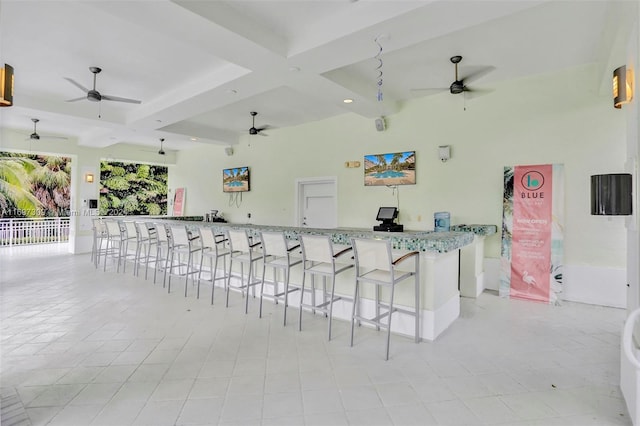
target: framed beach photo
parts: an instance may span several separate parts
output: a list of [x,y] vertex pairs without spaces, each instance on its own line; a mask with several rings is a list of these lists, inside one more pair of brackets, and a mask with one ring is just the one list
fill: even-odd
[[400,152],[371,155],[364,155],[364,182],[365,186],[382,186],[405,185],[411,185],[416,183],[415,166],[415,151]]
[[223,169],[223,192],[245,192],[250,190],[250,173],[248,167],[239,167],[235,168]]

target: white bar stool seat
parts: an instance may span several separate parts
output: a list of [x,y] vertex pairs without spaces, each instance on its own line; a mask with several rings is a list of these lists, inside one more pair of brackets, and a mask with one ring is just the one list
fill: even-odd
[[[299,234],[302,249],[303,263],[303,275],[301,289],[299,320],[299,330],[302,331],[302,316],[303,308],[310,308],[313,313],[317,311],[323,312],[328,318],[328,340],[331,340],[332,315],[334,302],[345,298],[335,295],[335,276],[354,266],[350,256],[344,256],[350,253],[351,247],[334,247],[329,236]],[[322,302],[316,304],[316,290],[313,278],[316,274],[323,277],[322,293]],[[312,274],[312,279],[310,291],[310,303],[304,303],[306,274]],[[331,278],[330,290],[327,290],[326,279]]]
[[[168,266],[165,269],[165,274],[168,274],[167,290],[170,294],[171,275],[185,276],[185,287],[184,296],[187,296],[189,276],[191,276],[195,285],[196,274],[199,274],[199,269],[195,267],[195,255],[201,251],[201,246],[199,240],[199,235],[190,232],[186,225],[168,225],[166,228],[168,238],[169,258]],[[177,257],[177,263],[173,263]],[[183,259],[186,255],[186,260]]]
[[109,257],[116,258],[117,264],[116,272],[119,272],[121,263],[124,255],[126,255],[126,244],[128,241],[123,226],[120,221],[113,219],[106,219],[104,222],[106,228],[107,234],[106,250],[104,254],[104,259],[103,270],[106,271],[106,264]]
[[156,251],[154,269],[154,285],[156,282],[158,270],[163,274],[163,289],[166,285],[166,272],[169,260],[169,240],[165,224],[158,222],[150,224],[149,222],[148,227],[150,234],[156,241]]
[[[228,277],[227,266],[227,257],[231,255],[227,244],[228,240],[224,234],[216,234],[212,227],[202,226],[198,228],[202,248],[200,266],[200,270],[198,278],[197,299],[200,293],[200,283],[202,279],[203,263],[205,258],[209,259],[209,264],[210,278],[204,281],[210,281],[212,286],[211,293],[211,303],[213,306],[214,300],[215,281],[223,280],[223,287],[226,288],[226,281]],[[221,258],[223,263],[222,274],[218,274],[218,263]]]
[[[286,325],[288,301],[288,295],[293,292],[297,291],[301,288],[297,286],[290,288],[290,272],[292,267],[302,263],[302,258],[294,255],[300,253],[300,244],[297,242],[289,242],[285,237],[284,232],[261,232],[260,237],[262,246],[263,260],[263,265],[260,296],[260,302],[259,317],[262,318],[262,312],[263,298],[268,298],[273,300],[276,304],[280,301],[284,303],[283,325]],[[273,286],[273,294],[265,294],[264,288],[265,284],[265,274],[267,267],[273,268],[273,282],[266,282]],[[277,277],[277,270],[282,270],[284,274],[284,289],[280,293]]]
[[105,254],[107,250],[107,246],[106,244],[108,236],[107,229],[103,219],[101,218],[92,218],[92,227],[93,239],[91,256],[91,260],[94,264],[95,268],[98,268],[100,261],[101,256]]
[[[243,295],[246,288],[245,313],[248,313],[248,301],[249,295],[248,291],[251,286],[255,298],[255,286],[262,283],[255,278],[254,263],[263,258],[262,253],[257,250],[261,242],[251,243],[246,230],[238,230],[230,229],[227,231],[230,253],[230,258],[229,275],[227,279],[226,304],[228,308],[230,290],[240,291]],[[239,262],[241,266],[240,279],[240,285],[231,287],[232,270],[232,266],[234,262]],[[244,283],[244,265],[248,265],[247,283]]]
[[147,222],[142,222],[136,221],[134,224],[136,231],[136,238],[137,246],[136,244],[135,264],[134,275],[139,275],[140,266],[144,265],[145,269],[145,281],[148,277],[148,269],[149,263],[153,261],[152,256],[152,249],[157,243],[154,237],[152,238],[151,234],[154,230],[150,232]]
[[[356,272],[356,282],[351,320],[351,330],[350,345],[353,346],[354,330],[355,322],[364,322],[375,326],[377,331],[384,327],[387,331],[386,346],[386,361],[389,357],[389,351],[392,313],[401,312],[415,317],[414,333],[416,343],[420,342],[419,325],[420,313],[419,304],[420,276],[419,272],[420,258],[418,251],[404,252],[392,252],[391,240],[360,239],[353,238],[352,245],[354,252]],[[394,299],[395,287],[398,283],[413,277],[414,284],[414,310],[402,309],[394,306]],[[375,286],[375,316],[366,318],[360,313],[361,284],[371,284]],[[410,259],[414,260],[413,269],[405,270],[397,267]],[[386,304],[381,299],[381,288],[389,288],[389,300]]]

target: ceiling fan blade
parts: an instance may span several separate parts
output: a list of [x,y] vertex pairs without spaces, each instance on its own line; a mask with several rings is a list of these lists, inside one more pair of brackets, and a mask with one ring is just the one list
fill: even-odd
[[466,96],[470,99],[474,99],[491,93],[495,90],[493,89],[472,89],[465,86],[465,87],[464,91]]
[[86,100],[87,99],[85,95],[84,97],[76,98],[68,100],[65,101],[67,102],[74,102],[82,100]]
[[24,139],[25,141],[36,140],[44,140],[42,139],[49,140],[68,140],[68,138],[63,136],[46,135],[42,134],[37,134],[37,137],[33,137],[29,136]]
[[90,90],[86,88],[74,80],[70,78],[67,77],[63,77],[72,84],[84,91],[85,93],[89,91]]
[[60,140],[68,140],[68,138],[63,136],[46,135],[42,135],[41,133],[40,137],[41,139]]
[[465,82],[465,84],[476,80],[495,70],[495,66],[486,66],[465,76],[460,80]]
[[132,99],[119,97],[108,95],[101,95],[102,100],[113,101],[129,103],[136,104],[141,104],[141,101]]
[[413,88],[409,90],[413,92],[420,92],[431,91],[435,92],[444,91],[448,90],[448,88]]
[[413,88],[415,89],[410,89],[410,91],[413,95],[420,96],[425,96],[434,95],[448,90],[448,88]]

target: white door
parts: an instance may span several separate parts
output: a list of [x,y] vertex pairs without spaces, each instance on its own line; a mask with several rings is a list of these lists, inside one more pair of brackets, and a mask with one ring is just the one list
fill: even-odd
[[301,179],[297,180],[297,226],[301,227],[316,228],[337,228],[337,189],[336,178],[314,178],[312,179]]

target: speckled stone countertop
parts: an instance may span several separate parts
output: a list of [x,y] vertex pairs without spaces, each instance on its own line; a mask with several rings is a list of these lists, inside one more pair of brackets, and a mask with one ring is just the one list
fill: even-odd
[[488,236],[497,233],[497,225],[469,224],[461,224],[459,225],[451,225],[451,231],[464,232],[471,232],[477,235],[484,236]]
[[350,228],[321,229],[245,224],[225,224],[205,221],[204,225],[213,227],[219,232],[224,232],[225,229],[247,229],[251,236],[258,236],[260,231],[275,231],[284,232],[286,239],[297,240],[300,233],[319,235],[329,235],[335,244],[350,244],[350,238],[360,238],[391,239],[393,249],[443,253],[453,251],[472,243],[474,239],[474,233],[470,231],[457,231],[444,232],[422,231],[388,232],[378,232],[366,229]]

